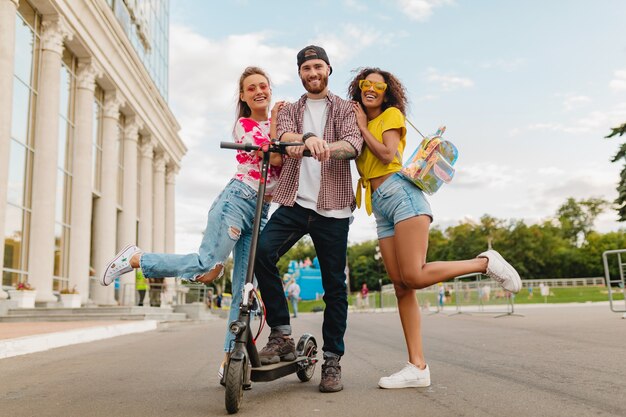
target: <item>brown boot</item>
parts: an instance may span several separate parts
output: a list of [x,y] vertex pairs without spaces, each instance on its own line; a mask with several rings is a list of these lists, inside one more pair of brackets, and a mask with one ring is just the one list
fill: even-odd
[[295,352],[295,344],[293,338],[288,336],[274,335],[270,335],[268,342],[264,348],[259,353],[260,360],[262,365],[274,364],[283,361],[292,361],[296,359]]
[[341,380],[341,367],[339,364],[339,357],[330,357],[325,359],[325,362],[322,366],[322,371],[321,380],[319,386],[320,392],[337,392],[342,390],[343,386]]

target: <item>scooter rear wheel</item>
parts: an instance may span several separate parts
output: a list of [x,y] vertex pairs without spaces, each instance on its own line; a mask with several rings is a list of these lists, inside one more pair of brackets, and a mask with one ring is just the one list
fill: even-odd
[[246,361],[230,359],[228,363],[225,379],[225,406],[229,414],[237,413],[240,407],[243,396],[243,388],[246,371]]
[[[309,381],[312,377],[314,373],[315,369],[315,362],[313,362],[306,367],[298,371],[297,370],[297,375],[301,382],[305,382]],[[314,340],[310,339],[306,342],[303,351],[304,355],[310,358],[314,358],[316,354],[317,346]]]

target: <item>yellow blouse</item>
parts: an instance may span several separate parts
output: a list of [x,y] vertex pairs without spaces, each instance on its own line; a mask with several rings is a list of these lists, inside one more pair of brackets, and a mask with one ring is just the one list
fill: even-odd
[[402,170],[402,157],[406,144],[406,135],[405,118],[399,109],[392,107],[388,107],[385,111],[375,118],[368,122],[368,130],[379,142],[383,143],[382,137],[384,132],[391,129],[400,129],[401,137],[396,155],[391,163],[387,164],[383,164],[370,150],[367,146],[364,146],[361,154],[356,161],[357,168],[361,176],[358,182],[356,198],[357,206],[361,207],[361,188],[365,188],[365,207],[369,216],[372,212],[371,203],[371,188],[370,179],[380,177],[390,173],[394,173]]

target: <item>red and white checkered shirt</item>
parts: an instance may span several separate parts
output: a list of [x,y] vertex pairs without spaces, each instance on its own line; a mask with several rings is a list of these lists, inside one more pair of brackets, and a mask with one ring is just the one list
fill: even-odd
[[[350,160],[337,160],[331,159],[321,163],[321,178],[320,191],[317,201],[317,209],[326,210],[339,210],[349,207],[354,210],[356,206],[350,167]],[[327,98],[328,104],[327,119],[322,138],[329,143],[345,141],[351,144],[356,150],[358,156],[363,145],[363,138],[357,125],[354,111],[350,102],[328,92]],[[299,184],[299,179],[301,159],[286,157],[284,161],[278,183],[273,192],[273,202],[283,205],[290,206],[294,205]],[[277,135],[279,139],[284,133],[303,133],[303,117],[307,98],[305,93],[297,102],[287,104],[279,113],[277,119]]]

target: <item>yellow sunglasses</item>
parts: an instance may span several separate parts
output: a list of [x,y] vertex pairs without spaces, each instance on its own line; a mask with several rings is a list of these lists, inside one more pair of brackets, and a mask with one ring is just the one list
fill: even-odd
[[383,93],[387,88],[387,84],[383,82],[376,82],[374,83],[369,80],[359,80],[359,87],[363,92],[367,91],[371,88],[373,87],[375,92],[379,93]]

